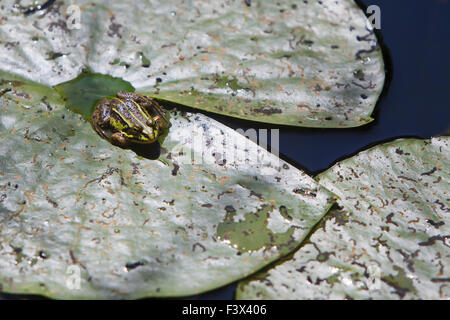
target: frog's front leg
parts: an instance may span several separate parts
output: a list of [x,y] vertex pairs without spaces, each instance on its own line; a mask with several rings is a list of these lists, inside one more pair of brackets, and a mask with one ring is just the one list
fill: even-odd
[[125,135],[121,132],[114,132],[116,133],[112,134],[110,139],[112,144],[123,148],[128,146],[129,142],[129,141]]

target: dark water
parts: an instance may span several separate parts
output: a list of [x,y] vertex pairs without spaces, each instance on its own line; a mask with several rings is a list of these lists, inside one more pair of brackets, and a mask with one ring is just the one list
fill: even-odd
[[[367,126],[355,129],[314,129],[280,128],[280,152],[283,158],[312,174],[316,174],[328,168],[337,161],[347,157],[375,144],[400,137],[412,137],[428,138],[450,132],[450,0],[363,0],[358,2],[363,6],[378,5],[381,9],[381,28],[379,32],[384,47],[385,61],[388,67],[388,84],[378,104],[374,115],[375,121]],[[233,299],[236,285],[232,284],[220,289],[192,298],[203,299]],[[248,128],[249,122],[235,121],[222,117],[214,117],[220,121],[234,128]],[[256,123],[255,128],[262,127]]]

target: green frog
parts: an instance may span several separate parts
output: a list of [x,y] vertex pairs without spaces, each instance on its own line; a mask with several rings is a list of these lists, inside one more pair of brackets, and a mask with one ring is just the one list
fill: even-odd
[[170,127],[170,123],[167,118],[165,110],[153,99],[142,94],[127,92],[118,92],[116,97],[104,98],[98,103],[93,112],[92,117],[93,126],[97,133],[109,141],[114,145],[124,148],[134,143],[143,144],[150,144],[156,141],[163,132]]

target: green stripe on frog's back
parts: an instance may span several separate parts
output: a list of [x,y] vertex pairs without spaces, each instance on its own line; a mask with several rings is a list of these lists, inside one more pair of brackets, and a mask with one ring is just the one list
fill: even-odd
[[148,127],[147,123],[147,119],[151,119],[140,106],[132,101],[128,100],[124,101],[118,98],[112,98],[115,100],[119,101],[112,109],[130,128],[134,128],[138,127],[142,128],[146,128]]

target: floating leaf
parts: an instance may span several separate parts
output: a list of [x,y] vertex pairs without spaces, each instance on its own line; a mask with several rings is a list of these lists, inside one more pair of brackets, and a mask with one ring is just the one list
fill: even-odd
[[266,271],[240,283],[237,296],[243,299],[444,299],[450,299],[449,272],[450,261],[449,254],[450,241],[449,197],[450,137],[442,137],[429,140],[408,139],[395,141],[371,149],[339,163],[318,177],[320,183],[340,197],[339,202],[346,209],[332,209],[321,226],[291,258]]
[[171,111],[171,128],[161,147],[158,161],[139,156],[132,151],[115,147],[99,137],[82,117],[66,109],[62,100],[54,90],[2,72],[1,88],[11,89],[0,98],[0,249],[0,287],[3,292],[40,294],[56,298],[135,298],[151,296],[179,296],[195,294],[224,285],[248,275],[294,249],[326,212],[331,205],[331,194],[309,177],[231,129],[203,115]]
[[54,87],[57,92],[65,99],[66,106],[71,110],[82,115],[86,120],[90,121],[93,108],[100,99],[110,96],[116,96],[118,91],[134,92],[133,86],[129,83],[119,78],[114,78],[108,75],[96,74],[92,74],[84,71],[80,76],[68,82],[60,84]]
[[0,25],[2,44],[0,48],[0,65],[3,70],[15,73],[43,84],[55,85],[75,78],[86,67],[97,73],[107,74],[127,80],[139,91],[167,100],[200,109],[245,119],[287,125],[311,127],[356,127],[372,121],[371,114],[384,84],[384,65],[381,51],[372,26],[354,0],[328,1],[254,1],[249,6],[243,1],[226,1],[219,5],[213,1],[182,2],[173,0],[154,2],[94,1],[80,0],[75,3],[58,1],[44,10],[35,11],[20,7],[15,0],[2,1],[1,16],[8,16],[8,21]]

